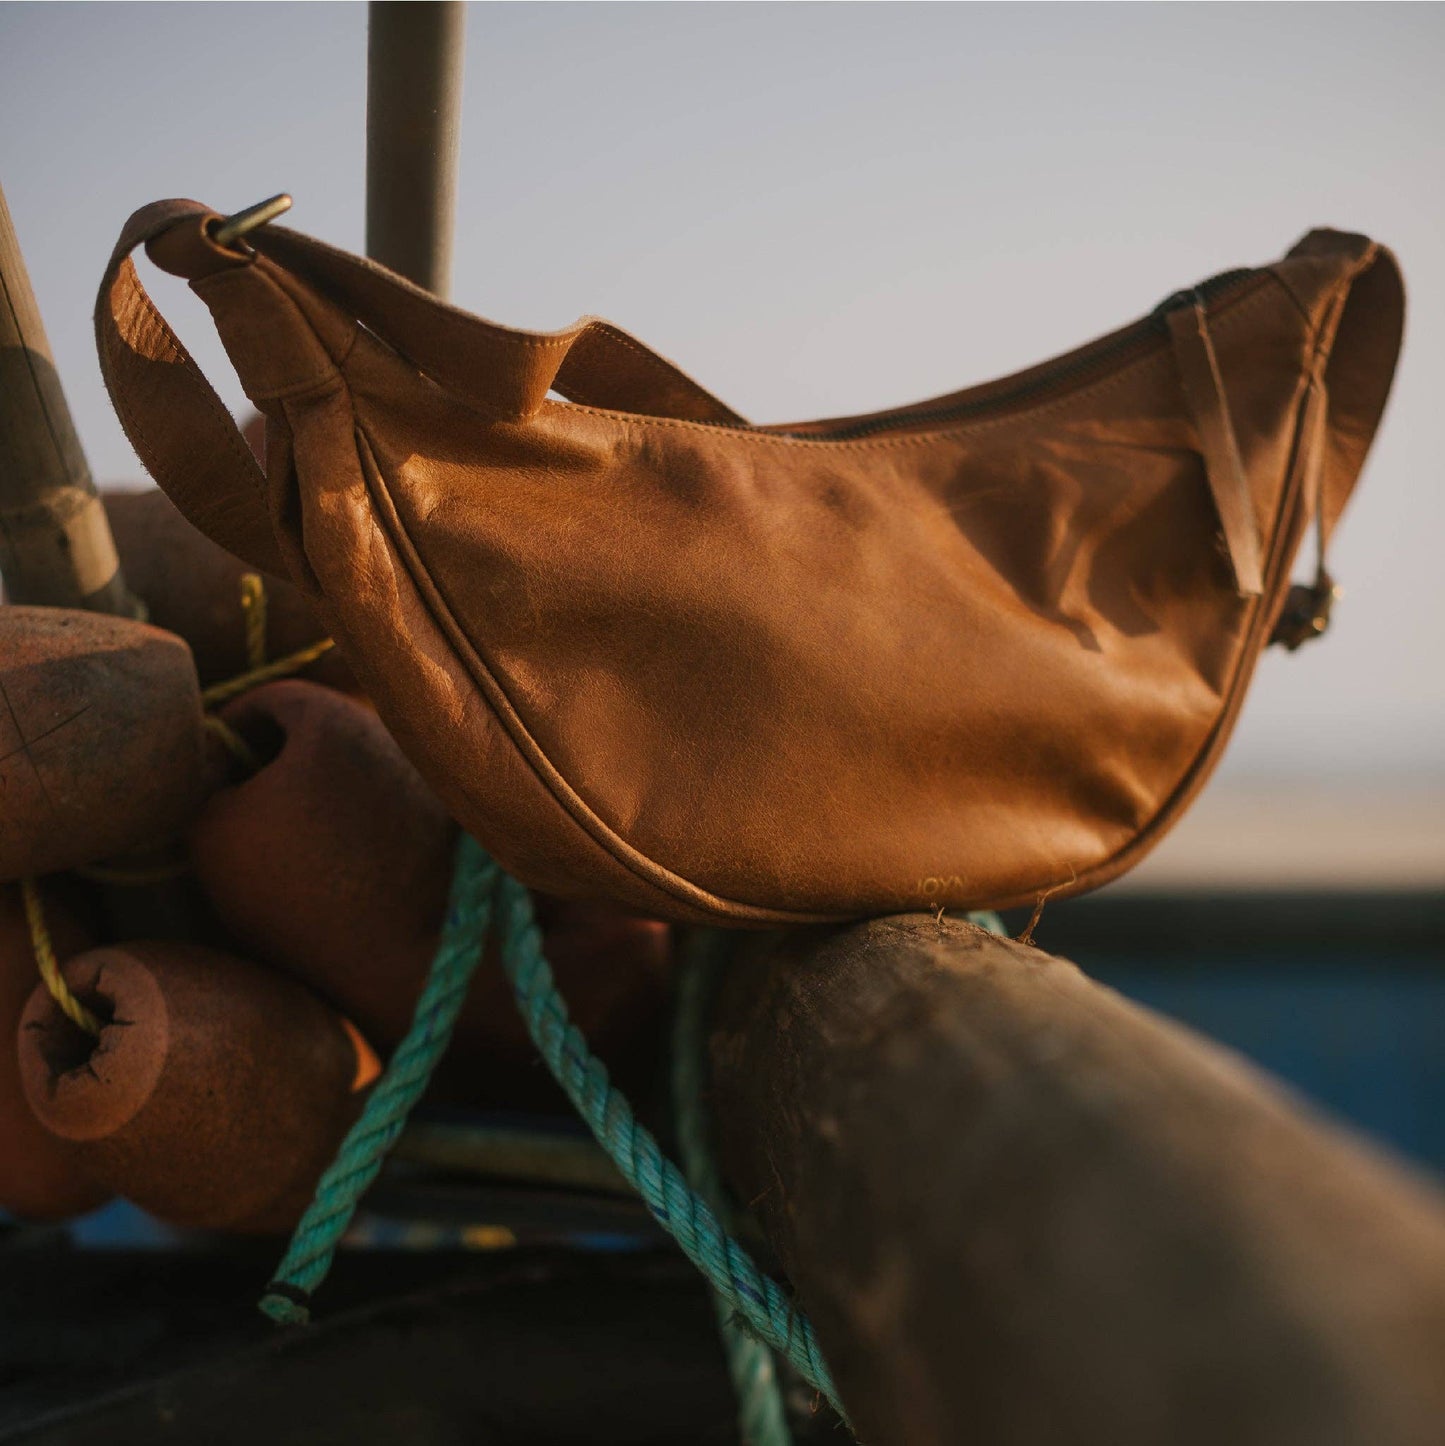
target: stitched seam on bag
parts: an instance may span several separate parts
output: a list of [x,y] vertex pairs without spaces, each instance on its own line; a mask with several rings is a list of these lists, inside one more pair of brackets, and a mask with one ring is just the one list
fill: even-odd
[[[636,342],[609,323],[598,321],[590,324],[577,338],[577,344],[585,346],[589,334],[595,335],[604,334],[646,362],[667,381],[680,384],[689,391],[693,400],[708,405],[724,417],[737,417],[737,414],[674,366]],[[581,388],[569,379],[566,385],[566,393],[571,400],[602,411],[607,410],[605,402],[598,399],[595,390]],[[634,413],[640,416],[652,415],[648,413]]]
[[569,381],[566,388],[570,394],[569,400],[581,404],[581,408],[590,412],[597,412],[606,410],[594,395],[590,396]]
[[[432,622],[482,692],[501,700],[502,708],[488,695],[486,702],[515,749],[556,806],[604,856],[650,888],[710,914],[750,918],[758,922],[813,923],[840,921],[849,915],[780,909],[734,900],[697,885],[645,855],[610,827],[573,787],[534,736],[489,663],[458,620],[448,600],[426,572],[381,471],[368,433],[353,411],[357,435],[366,450],[359,453],[368,493],[378,489],[388,504],[378,521],[398,552],[413,587]],[[381,510],[372,505],[373,518]],[[466,652],[456,646],[459,639]]]
[[[839,441],[820,438],[790,436],[744,428],[728,428],[682,419],[664,418],[584,406],[571,409],[629,425],[685,429],[752,442],[839,452],[892,449],[931,444],[939,440],[976,434],[1050,414],[1084,399],[1103,395],[1130,380],[1139,369],[1171,359],[1166,345],[1159,350],[1147,353],[1097,381],[1053,399],[1002,417],[984,417],[940,429],[913,431],[897,436],[882,436]],[[1210,323],[1216,331],[1234,324],[1238,318],[1249,315],[1272,292],[1265,286],[1238,301]]]
[[[359,258],[287,228],[275,226],[258,235],[254,243],[256,248],[266,259],[298,276],[324,294],[331,288],[325,279],[318,281],[308,274],[304,259],[299,267],[289,266],[271,256],[267,240],[281,238],[283,251],[288,243],[293,244],[302,258],[322,257],[337,263],[337,268],[351,279],[343,285],[354,285],[358,273],[368,282],[380,282],[395,289],[413,304],[422,303],[421,310],[440,317],[444,325],[454,326],[460,321],[465,331],[481,331],[488,337],[514,345],[539,348],[552,348],[571,345],[585,328],[579,323],[554,336],[515,331],[443,302],[409,282],[403,287],[397,287],[395,278],[364,258]],[[389,341],[388,346],[402,354],[395,344]]]
[[601,321],[593,324],[596,330],[605,334],[643,360],[655,371],[671,382],[680,383],[691,391],[697,400],[703,401],[731,416],[737,416],[735,412],[675,366],[636,341],[609,322]]
[[[464,318],[469,324],[464,330],[480,330],[485,336],[511,345],[539,349],[570,347],[582,333],[582,328],[575,325],[559,336],[545,337],[534,334],[520,334],[468,314],[455,308],[447,308],[449,321],[453,318]],[[376,333],[384,338],[382,332]]]

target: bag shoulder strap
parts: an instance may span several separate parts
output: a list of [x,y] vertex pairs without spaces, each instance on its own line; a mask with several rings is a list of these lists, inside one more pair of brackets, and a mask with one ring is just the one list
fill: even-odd
[[533,413],[551,389],[580,404],[653,416],[736,426],[746,420],[645,344],[600,318],[586,318],[556,333],[537,333],[500,326],[447,304],[378,264],[275,225],[254,234],[255,249],[347,311],[435,381],[513,420]]
[[[143,207],[128,220],[110,257],[97,299],[95,325],[101,370],[123,426],[142,463],[192,523],[252,565],[279,577],[287,574],[271,525],[265,478],[226,408],[143,287],[130,254],[142,243],[160,267],[194,281],[253,263],[255,257],[215,246],[204,229],[218,213],[194,200],[166,200]],[[506,329],[448,305],[384,268],[282,228],[271,227],[255,233],[250,242],[278,280],[293,279],[368,328],[425,374],[500,420],[523,421],[540,407],[551,389],[583,405],[724,425],[745,426],[745,420],[655,352],[609,323],[592,317],[554,334]]]
[[265,504],[265,478],[226,407],[147,295],[130,257],[134,249],[182,223],[211,215],[210,209],[188,200],[158,201],[134,213],[121,232],[102,279],[95,314],[97,348],[103,377],[123,428],[146,469],[192,523],[248,563],[277,577],[287,576]]
[[1316,572],[1313,582],[1290,587],[1271,639],[1291,650],[1326,631],[1337,590],[1326,564],[1328,546],[1361,473],[1389,397],[1403,339],[1405,294],[1400,266],[1390,249],[1362,235],[1323,228],[1309,232],[1283,259],[1268,268],[1289,293],[1313,330],[1314,348],[1301,421],[1298,462],[1306,471],[1305,493],[1312,506],[1316,536]]
[[1405,296],[1402,274],[1391,250],[1364,235],[1322,228],[1310,232],[1270,269],[1313,325],[1314,344],[1312,380],[1324,393],[1326,441],[1319,462],[1318,522],[1323,542],[1329,541],[1359,477],[1389,397],[1403,339]]

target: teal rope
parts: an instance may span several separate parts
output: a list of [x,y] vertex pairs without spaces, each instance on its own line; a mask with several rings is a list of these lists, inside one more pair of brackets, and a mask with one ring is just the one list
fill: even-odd
[[338,1245],[364,1192],[369,1188],[446,1049],[468,985],[483,952],[498,869],[469,837],[461,836],[443,935],[408,1030],[320,1183],[259,1306],[278,1323],[297,1324],[308,1321],[310,1297],[326,1277]]
[[[311,1295],[323,1283],[345,1230],[444,1053],[495,912],[503,964],[533,1043],[595,1137],[654,1217],[711,1284],[731,1330],[743,1325],[758,1342],[783,1355],[847,1420],[809,1320],[724,1229],[711,1207],[664,1155],[571,1022],[545,957],[528,890],[498,869],[476,842],[464,834],[459,842],[445,928],[410,1027],[318,1187],[261,1302],[262,1311],[281,1324],[306,1323]],[[996,916],[975,915],[975,921],[1001,933]],[[782,1438],[759,1436],[750,1439],[760,1446]]]
[[[672,1089],[675,1127],[680,1158],[687,1178],[694,1190],[718,1213],[725,1226],[732,1227],[726,1189],[713,1147],[705,1095],[707,1020],[727,944],[713,931],[697,931],[690,942],[679,973],[672,1045]],[[791,1446],[792,1439],[773,1353],[740,1322],[727,1299],[714,1289],[712,1296],[719,1332],[737,1400],[739,1431],[744,1446]]]
[[762,1274],[744,1248],[728,1236],[714,1213],[664,1155],[651,1133],[636,1120],[626,1099],[612,1087],[604,1065],[589,1051],[581,1033],[572,1025],[545,958],[528,891],[505,874],[499,874],[496,887],[497,922],[503,963],[532,1039],[554,1076],[625,1179],[638,1191],[652,1215],[759,1340],[788,1358],[803,1377],[844,1414],[810,1322],[775,1282]]

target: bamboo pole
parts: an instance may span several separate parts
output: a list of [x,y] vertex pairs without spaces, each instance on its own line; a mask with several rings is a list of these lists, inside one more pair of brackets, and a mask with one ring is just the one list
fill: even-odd
[[135,615],[138,607],[124,585],[113,539],[76,433],[53,360],[9,210],[0,189],[0,572],[9,601]]
[[953,1446],[959,1442],[1073,1446],[1438,1446],[1445,1423],[1445,1208],[1427,1184],[1307,1112],[1239,1058],[1092,983],[1067,962],[952,920],[910,916],[750,942],[723,980],[712,1047],[712,1084],[724,1161],[738,1198],[750,1202],[813,1320],[859,1438],[870,1446]]
[[456,0],[372,0],[369,11],[367,130],[366,245],[368,255],[440,297],[449,294],[463,58],[464,6]]

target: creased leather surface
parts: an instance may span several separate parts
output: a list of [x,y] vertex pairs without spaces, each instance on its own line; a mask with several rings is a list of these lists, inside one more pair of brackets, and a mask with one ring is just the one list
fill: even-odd
[[[399,741],[465,826],[527,883],[561,894],[606,896],[659,915],[750,923],[859,915],[928,905],[1003,906],[1103,882],[1139,858],[1199,787],[1226,738],[1254,663],[1282,606],[1291,558],[1316,511],[1327,535],[1353,486],[1386,400],[1400,340],[1404,294],[1390,253],[1362,236],[1313,231],[1285,260],[1220,285],[1183,328],[1171,310],[1017,377],[871,418],[755,429],[643,344],[596,320],[547,337],[497,327],[439,303],[382,269],[276,227],[256,234],[254,256],[218,249],[205,235],[206,207],[171,201],[132,217],[102,287],[97,320],[103,368],[133,443],[182,511],[224,546],[306,589]],[[268,417],[265,473],[230,448],[208,387],[145,299],[126,254],[139,242],[206,300],[249,395]]]

